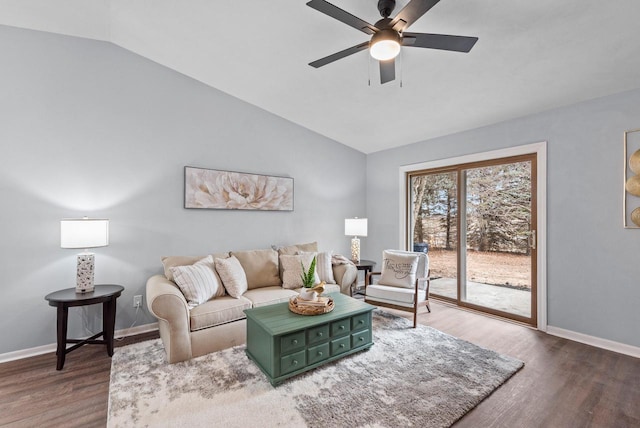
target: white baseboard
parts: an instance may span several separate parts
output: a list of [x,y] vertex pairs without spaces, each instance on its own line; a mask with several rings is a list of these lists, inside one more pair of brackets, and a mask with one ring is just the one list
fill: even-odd
[[578,342],[604,349],[623,354],[638,358],[640,358],[640,347],[638,347],[600,338],[552,326],[547,326],[546,333]]
[[[54,342],[53,344],[44,345],[32,348],[0,354],[0,363],[21,359],[54,352],[56,351],[57,346]],[[117,330],[114,333],[114,337],[119,339],[125,337],[157,330],[158,328],[158,323],[153,323],[125,329]]]

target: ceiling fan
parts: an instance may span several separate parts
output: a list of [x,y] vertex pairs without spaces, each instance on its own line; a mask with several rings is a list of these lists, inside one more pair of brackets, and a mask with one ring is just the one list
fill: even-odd
[[412,0],[393,18],[389,18],[396,4],[396,0],[378,0],[378,9],[382,18],[373,25],[351,14],[324,0],[310,0],[307,5],[354,28],[372,36],[370,40],[309,63],[313,67],[318,68],[363,50],[369,49],[371,56],[379,61],[381,84],[395,80],[395,58],[399,53],[402,46],[428,48],[468,53],[477,41],[478,37],[470,37],[450,35],[406,32],[405,30],[441,0]]

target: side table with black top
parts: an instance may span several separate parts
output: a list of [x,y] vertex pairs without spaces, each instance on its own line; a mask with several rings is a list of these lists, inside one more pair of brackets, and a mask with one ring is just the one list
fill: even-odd
[[[50,293],[45,298],[51,306],[57,307],[57,370],[62,370],[67,354],[85,344],[103,344],[107,346],[108,356],[113,356],[113,346],[116,310],[116,301],[124,289],[122,285],[109,284],[95,285],[94,290],[86,293],[76,293],[76,288],[69,288]],[[67,339],[68,311],[69,307],[92,305],[93,304],[103,303],[103,331],[85,339]],[[70,348],[65,347],[69,343],[75,343]],[[104,339],[97,340],[100,335]]]
[[[369,284],[367,282],[368,280],[368,273],[372,272],[372,269],[375,267],[376,263],[375,261],[361,259],[358,263],[354,263],[357,269],[364,271],[365,287]],[[358,287],[357,283],[358,281],[357,278],[351,290],[351,297],[355,294],[363,294],[358,291]]]

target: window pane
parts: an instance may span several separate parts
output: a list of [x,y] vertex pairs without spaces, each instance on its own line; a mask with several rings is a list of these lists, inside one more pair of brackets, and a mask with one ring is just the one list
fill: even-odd
[[457,174],[453,172],[446,172],[412,176],[411,181],[411,196],[412,200],[411,213],[411,220],[414,251],[421,251],[428,244],[431,272],[431,294],[438,295],[455,299],[457,295],[457,264],[456,260],[457,236]]

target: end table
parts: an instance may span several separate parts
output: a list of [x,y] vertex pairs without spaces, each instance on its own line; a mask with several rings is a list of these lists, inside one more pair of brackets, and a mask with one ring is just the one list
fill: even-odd
[[[76,293],[76,288],[69,288],[50,293],[45,298],[51,306],[57,307],[57,363],[56,370],[61,370],[64,365],[66,354],[86,344],[106,344],[109,357],[113,356],[113,345],[116,310],[116,300],[125,288],[121,285],[109,284],[95,285],[94,290],[86,293]],[[69,307],[91,305],[103,302],[103,331],[85,339],[67,339],[68,311]],[[66,348],[67,343],[75,343],[71,348]],[[104,337],[100,340],[95,339],[100,336]]]
[[[368,285],[367,280],[368,282],[367,274],[371,272],[374,266],[375,268],[376,263],[375,261],[361,259],[358,263],[354,263],[357,269],[364,271],[365,287]],[[356,278],[356,281],[351,289],[351,297],[354,293],[357,294],[361,294],[357,292],[357,284],[358,280]]]

